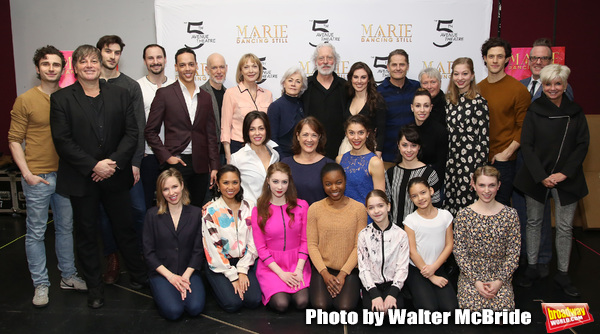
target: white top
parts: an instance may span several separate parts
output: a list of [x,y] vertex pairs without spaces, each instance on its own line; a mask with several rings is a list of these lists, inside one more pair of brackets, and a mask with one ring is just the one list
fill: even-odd
[[[179,80],[179,84],[182,91],[187,108],[188,113],[192,124],[194,123],[197,106],[198,102],[197,95],[200,91],[199,86],[195,85],[193,96],[190,95],[186,86]],[[192,154],[192,143],[191,139],[188,145],[180,154]]]
[[[245,146],[235,153],[231,155],[231,164],[235,166],[240,170],[241,176],[241,183],[243,191],[243,198],[255,203],[262,192],[262,188],[267,174],[262,162],[254,150],[250,146],[247,142]],[[271,155],[269,166],[279,161],[279,154],[273,147],[279,146],[273,141],[271,140],[265,144]]]
[[[155,84],[148,80],[146,76],[145,76],[137,80],[140,86],[143,96],[144,108],[146,121],[147,121],[150,110],[151,105],[154,98],[157,90],[159,87]],[[173,79],[166,78],[168,79],[160,87],[165,87],[175,82]],[[153,154],[152,150],[145,141],[145,154]],[[161,126],[159,137],[164,144],[164,128],[165,127]],[[139,130],[143,132],[143,128]]]
[[[438,209],[438,213],[436,217],[432,219],[427,219],[420,216],[417,211],[410,214],[406,217],[403,223],[414,231],[417,248],[417,251],[426,264],[430,265],[436,261],[443,250],[445,246],[445,237],[447,228],[449,227],[453,220],[453,216],[449,211],[442,209]],[[410,264],[415,266],[412,260],[410,260]]]

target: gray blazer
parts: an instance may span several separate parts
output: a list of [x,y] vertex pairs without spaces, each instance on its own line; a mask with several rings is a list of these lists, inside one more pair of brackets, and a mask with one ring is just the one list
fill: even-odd
[[[210,84],[210,79],[199,88],[206,92],[211,96],[213,109],[216,123],[215,125],[217,133],[217,137],[220,143],[221,133],[221,124],[219,107],[217,102],[216,97]],[[225,86],[223,86],[223,90],[227,90]]]

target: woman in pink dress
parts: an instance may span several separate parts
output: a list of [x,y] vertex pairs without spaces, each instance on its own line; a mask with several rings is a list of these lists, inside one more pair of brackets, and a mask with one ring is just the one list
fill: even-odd
[[263,304],[268,305],[277,312],[285,312],[293,301],[297,309],[305,309],[309,300],[308,288],[311,276],[311,270],[308,261],[308,255],[306,229],[308,205],[306,201],[297,198],[297,192],[291,175],[291,171],[288,165],[278,162],[268,168],[267,175],[262,192],[252,213],[252,219],[253,235],[259,258],[256,275],[261,287]]

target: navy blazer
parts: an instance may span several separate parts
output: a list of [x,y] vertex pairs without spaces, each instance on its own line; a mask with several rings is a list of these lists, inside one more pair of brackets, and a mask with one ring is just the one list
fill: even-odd
[[[570,85],[568,83],[567,88],[567,89],[565,93],[568,98],[572,101],[574,101],[573,91]],[[541,88],[537,88],[535,94],[532,96],[531,101],[532,102],[540,97],[543,90],[542,86]],[[531,75],[530,77],[520,80],[521,83],[525,85],[527,89],[532,79]],[[541,84],[541,79],[540,81],[540,86]]]
[[155,270],[161,265],[163,265],[172,272],[178,275],[182,275],[188,267],[200,270],[204,259],[204,251],[202,237],[202,210],[197,207],[184,204],[177,230],[175,230],[171,216],[169,212],[159,215],[157,206],[152,208],[146,214],[143,231],[143,250],[146,263],[149,269],[149,276],[161,275]]
[[[215,118],[212,104],[211,96],[201,88],[196,96],[197,100],[197,107],[193,125],[190,119],[186,104],[179,81],[162,88],[158,89],[152,103],[144,132],[147,143],[152,149],[160,164],[164,164],[168,158],[181,154],[191,141],[192,145],[192,157],[194,172],[198,174],[207,173],[220,168],[219,144],[217,137]],[[159,137],[160,128],[164,125],[164,144]]]
[[[57,192],[64,195],[83,196],[90,187],[96,184],[108,191],[120,191],[129,189],[133,184],[133,178],[131,162],[138,143],[138,129],[133,107],[126,89],[107,83],[99,83],[104,107],[104,130],[102,136],[99,130],[96,119],[96,112],[93,108],[80,83],[76,81],[75,83],[52,94],[50,98],[51,105],[50,118],[51,131],[56,150],[60,158],[57,176]],[[107,158],[116,161],[118,168],[114,174],[108,179],[95,183],[91,177],[93,169],[98,162]]]

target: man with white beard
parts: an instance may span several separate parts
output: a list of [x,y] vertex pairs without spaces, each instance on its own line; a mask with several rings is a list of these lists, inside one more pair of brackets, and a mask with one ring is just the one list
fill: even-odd
[[322,43],[317,46],[312,57],[312,61],[317,69],[312,76],[308,77],[308,85],[307,89],[302,96],[304,107],[307,115],[316,117],[323,125],[325,129],[327,137],[326,149],[326,156],[334,160],[338,154],[339,147],[344,137],[344,130],[343,125],[344,121],[343,112],[347,102],[347,93],[345,89],[346,81],[334,72],[340,59],[339,55],[335,50],[334,46],[329,43]]

